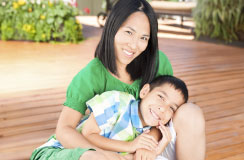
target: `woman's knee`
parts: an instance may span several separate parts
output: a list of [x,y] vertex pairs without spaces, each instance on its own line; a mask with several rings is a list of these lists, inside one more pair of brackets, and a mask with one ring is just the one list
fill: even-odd
[[105,158],[104,154],[101,153],[96,151],[86,151],[80,158],[79,160],[99,160],[97,159],[102,160],[106,160],[106,156]]
[[174,126],[177,134],[176,152],[177,156],[177,157],[181,157],[181,159],[186,159],[203,160],[205,156],[206,145],[205,126],[205,122],[204,118],[203,113],[199,106],[196,105],[191,103],[187,103],[183,105],[177,110],[177,111],[173,119]]
[[203,113],[200,107],[192,103],[187,103],[185,104],[184,104],[179,108],[174,116],[173,121],[176,128],[187,129],[193,129],[197,130],[201,132],[205,131],[205,121]]

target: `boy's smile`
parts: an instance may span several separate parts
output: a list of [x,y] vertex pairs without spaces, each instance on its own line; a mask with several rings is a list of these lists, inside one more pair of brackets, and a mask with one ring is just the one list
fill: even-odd
[[151,108],[150,111],[154,119],[159,120],[160,119],[156,112],[154,112]]
[[164,124],[165,124],[172,118],[174,113],[177,109],[178,107],[184,103],[183,95],[180,91],[175,89],[174,86],[171,85],[167,83],[157,87],[156,87],[151,90],[150,89],[150,85],[148,84],[144,85],[140,92],[141,103],[140,104],[140,111],[139,113],[143,126],[158,126],[160,121]]

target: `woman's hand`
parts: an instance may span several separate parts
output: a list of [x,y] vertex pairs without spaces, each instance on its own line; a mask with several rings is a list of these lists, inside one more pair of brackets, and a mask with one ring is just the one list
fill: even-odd
[[161,154],[169,143],[171,141],[172,137],[170,132],[169,127],[164,126],[160,121],[160,126],[158,127],[161,132],[162,136],[162,138],[159,142],[158,147],[157,145],[156,151],[157,155]]
[[129,153],[134,153],[136,150],[141,148],[146,149],[150,151],[156,150],[154,149],[158,147],[157,146],[158,142],[155,140],[153,136],[146,134],[151,131],[149,131],[149,130],[145,132],[140,135],[135,139],[129,143],[130,150],[131,152]]

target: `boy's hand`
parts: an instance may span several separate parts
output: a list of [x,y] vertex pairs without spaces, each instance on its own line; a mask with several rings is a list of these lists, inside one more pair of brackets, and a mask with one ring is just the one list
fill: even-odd
[[155,160],[157,156],[156,151],[150,151],[146,149],[138,149],[134,155],[134,160]]
[[164,150],[165,148],[171,140],[172,138],[169,128],[169,127],[164,126],[161,122],[160,123],[159,127],[158,127],[162,134],[162,139],[160,140],[158,145],[156,149],[156,153],[157,155],[161,154]]
[[140,135],[135,139],[129,143],[130,147],[131,154],[132,153],[134,153],[137,149],[142,148],[146,149],[150,151],[152,151],[156,149],[158,145],[158,143],[154,138],[154,137],[147,134],[147,133],[151,131],[147,131],[145,132]]

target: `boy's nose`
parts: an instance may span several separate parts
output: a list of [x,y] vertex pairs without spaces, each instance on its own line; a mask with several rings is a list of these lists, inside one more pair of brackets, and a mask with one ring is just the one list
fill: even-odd
[[159,111],[163,113],[166,111],[166,106],[161,106],[160,108],[159,106]]
[[159,107],[160,112],[164,113],[169,111],[170,107],[170,105],[165,105],[161,107]]

